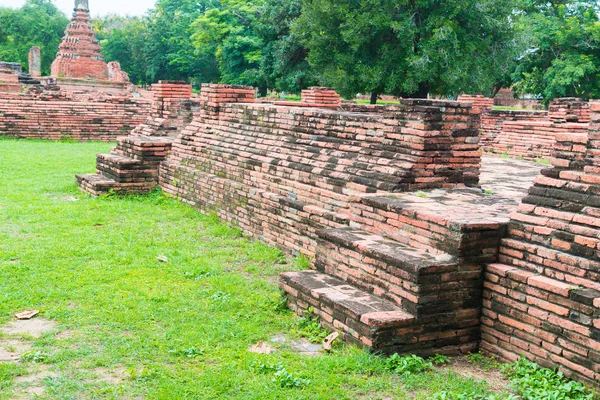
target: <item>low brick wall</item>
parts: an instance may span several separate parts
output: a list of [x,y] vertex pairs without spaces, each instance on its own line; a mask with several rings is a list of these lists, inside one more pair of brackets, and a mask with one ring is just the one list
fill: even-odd
[[0,96],[0,136],[56,140],[60,139],[114,141],[119,136],[127,135],[132,129],[145,120],[150,111],[150,102],[146,100],[136,99],[114,98],[96,102],[62,101],[43,101],[33,96],[21,95],[5,95]]
[[458,101],[473,104],[473,108],[481,111],[481,147],[484,151],[499,154],[503,154],[526,159],[549,159],[552,155],[557,135],[567,133],[583,133],[587,132],[590,116],[590,108],[588,103],[576,98],[569,98],[555,99],[550,105],[548,111],[517,110],[493,110],[494,100],[481,96],[461,95]]
[[456,102],[405,100],[399,105],[383,108],[381,114],[352,113],[311,108],[291,107],[248,103],[255,100],[252,88],[231,88],[207,86],[202,89],[201,111],[175,142],[172,153],[161,169],[160,183],[165,191],[203,209],[216,209],[223,219],[234,222],[248,232],[289,250],[314,254],[316,230],[323,227],[335,227],[344,222],[339,210],[348,209],[350,194],[402,191],[478,184],[481,155],[478,148],[479,115],[469,107]]
[[600,379],[600,263],[598,252],[600,245],[600,199],[598,195],[600,184],[600,104],[594,104],[590,132],[558,134],[553,168],[543,170],[509,224],[508,237],[501,242],[499,259],[500,263],[488,266],[485,278],[481,348],[505,361],[516,360],[521,354],[547,367],[559,367],[567,376],[582,380],[597,386]]

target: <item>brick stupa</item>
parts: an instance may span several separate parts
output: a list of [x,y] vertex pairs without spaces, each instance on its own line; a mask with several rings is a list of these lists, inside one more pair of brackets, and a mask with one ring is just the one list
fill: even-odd
[[96,39],[94,31],[90,23],[88,0],[75,0],[75,5],[73,17],[66,30],[56,58],[52,64],[51,69],[51,74],[53,77],[82,78],[102,80],[109,80],[108,67],[101,53],[101,47]]

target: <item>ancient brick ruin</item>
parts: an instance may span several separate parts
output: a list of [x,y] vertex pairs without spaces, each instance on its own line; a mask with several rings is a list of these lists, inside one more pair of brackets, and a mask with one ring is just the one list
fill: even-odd
[[101,47],[96,39],[94,30],[90,23],[88,0],[75,0],[74,14],[71,21],[67,27],[56,57],[51,67],[51,75],[56,78],[90,79],[123,83],[129,83],[128,75],[120,69],[120,64],[112,63],[109,67],[101,53]]
[[34,78],[41,78],[41,50],[39,46],[35,46],[30,48],[28,60],[29,68],[29,75]]
[[127,135],[130,131],[144,120],[150,109],[150,103],[143,99],[132,99],[128,97],[93,97],[86,100],[76,100],[60,92],[46,92],[42,91],[38,93],[22,94],[0,94],[0,136],[18,138],[55,140],[68,139],[85,141],[90,140],[113,141],[119,136]]
[[[310,107],[305,101],[298,106],[256,103],[253,88],[218,85],[203,85],[198,109],[193,114],[185,108],[187,90],[168,85],[155,87],[154,116],[136,129],[131,137],[121,139],[111,156],[98,156],[98,171],[101,175],[77,177],[81,187],[94,195],[111,190],[93,181],[105,179],[123,192],[145,191],[159,183],[165,192],[241,227],[246,233],[293,253],[312,257],[314,270],[282,274],[280,282],[291,308],[301,314],[313,311],[328,328],[340,331],[344,339],[383,353],[454,354],[482,349],[505,360],[515,360],[521,353],[545,366],[558,366],[568,375],[596,385],[600,375],[600,280],[597,250],[600,242],[599,173],[600,103],[592,106],[589,142],[586,129],[557,134],[555,167],[543,171],[519,207],[519,193],[490,195],[477,188],[481,161],[479,146],[480,111],[486,106],[447,101],[403,100],[396,106],[366,106],[339,104],[338,109]],[[169,135],[165,133],[163,109],[183,116]],[[558,123],[570,124],[572,108],[561,106],[554,111]],[[168,93],[179,93],[181,97],[164,97]]]
[[103,80],[108,80],[108,68],[101,53],[101,48],[97,40],[93,29],[89,21],[90,19],[88,2],[76,0],[73,17],[65,32],[63,39],[59,47],[59,51],[51,67],[51,75],[55,77],[87,78]]
[[181,129],[191,122],[194,109],[198,105],[190,100],[192,93],[191,85],[179,82],[162,81],[153,86],[153,98],[151,115],[132,131],[131,135],[118,138],[116,147],[112,149],[111,154],[101,154],[97,156],[97,174],[76,175],[79,187],[94,195],[106,194],[110,192],[123,193],[146,193],[158,186],[158,167],[170,151],[173,142]]
[[552,367],[558,365],[569,376],[585,380],[597,386],[600,376],[600,264],[597,253],[600,246],[600,160],[600,103],[592,103],[592,121],[589,132],[567,133],[558,135],[553,167],[542,172],[516,212],[512,215],[507,238],[502,240],[499,253],[499,264],[490,264],[486,271],[482,324],[482,348],[507,360],[515,360],[521,353],[544,366]]
[[589,104],[576,98],[555,99],[546,111],[518,110],[492,110],[494,100],[478,96],[461,96],[458,101],[472,102],[474,107],[482,109],[481,146],[484,151],[531,159],[549,159],[552,155],[557,135],[564,133],[583,133],[587,132],[590,116]]
[[21,91],[21,86],[19,82],[19,78],[15,71],[7,66],[0,64],[0,93],[13,93]]

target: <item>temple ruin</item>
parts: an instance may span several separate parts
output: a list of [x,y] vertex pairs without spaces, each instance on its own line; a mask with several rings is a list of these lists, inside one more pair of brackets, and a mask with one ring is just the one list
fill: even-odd
[[[570,99],[558,101],[550,112],[555,131],[553,167],[542,170],[528,194],[507,182],[495,195],[478,188],[483,156],[480,147],[481,114],[486,108],[486,101],[465,102],[405,100],[394,106],[367,106],[343,104],[326,88],[313,88],[311,93],[327,93],[327,97],[307,94],[300,103],[273,102],[257,104],[253,88],[222,85],[204,85],[195,109],[186,108],[188,91],[184,84],[162,83],[155,87],[154,115],[127,137],[121,138],[111,155],[98,155],[96,175],[78,175],[79,187],[95,195],[111,192],[144,192],[159,185],[166,193],[242,228],[244,232],[293,254],[303,254],[313,259],[313,270],[281,274],[280,285],[291,308],[302,315],[313,311],[326,327],[340,332],[345,340],[383,353],[456,354],[482,349],[504,361],[514,361],[522,354],[544,366],[558,366],[566,375],[596,386],[600,375],[600,282],[598,255],[600,184],[597,158],[600,104],[582,105]],[[512,179],[495,170],[493,179]],[[538,172],[520,182],[526,186]],[[164,128],[177,120],[169,132]]]

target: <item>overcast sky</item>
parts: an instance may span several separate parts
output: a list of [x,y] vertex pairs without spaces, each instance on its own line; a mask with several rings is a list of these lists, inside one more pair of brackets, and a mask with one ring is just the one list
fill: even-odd
[[[89,5],[92,16],[96,16],[110,14],[112,13],[122,15],[141,15],[145,13],[145,11],[154,6],[156,0],[89,0]],[[61,10],[70,18],[74,7],[74,0],[52,0],[57,6]],[[25,0],[0,0],[0,6],[19,7],[25,3]]]

